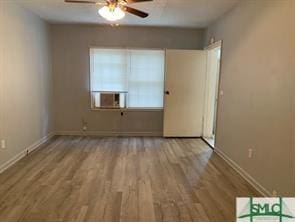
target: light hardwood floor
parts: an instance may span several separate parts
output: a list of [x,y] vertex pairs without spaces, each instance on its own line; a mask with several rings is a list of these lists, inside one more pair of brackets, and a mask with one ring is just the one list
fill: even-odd
[[180,221],[189,222],[228,222],[235,221],[235,198],[241,196],[260,196],[257,192],[206,145],[202,140],[194,139],[131,138],[64,137],[56,137],[35,152],[24,158],[15,165],[0,175],[0,221],[7,222],[120,222],[176,222]]

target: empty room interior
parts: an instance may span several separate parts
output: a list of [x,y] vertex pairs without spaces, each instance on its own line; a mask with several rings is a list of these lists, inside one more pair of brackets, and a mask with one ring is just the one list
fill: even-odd
[[295,221],[295,119],[295,0],[0,0],[0,222],[11,222],[216,222]]

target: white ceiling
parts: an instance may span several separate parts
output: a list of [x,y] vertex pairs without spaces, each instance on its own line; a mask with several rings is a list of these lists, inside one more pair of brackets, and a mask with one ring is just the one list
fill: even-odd
[[[139,3],[128,5],[150,13],[149,17],[144,19],[131,15],[127,13],[124,19],[119,22],[119,24],[130,25],[168,26],[179,27],[193,27],[198,28],[207,26],[212,22],[217,19],[233,7],[239,0],[155,0],[151,2]],[[107,24],[106,20],[105,20],[98,15],[97,10],[102,6],[87,4],[72,4],[66,3],[62,0],[14,0],[19,2],[24,6],[51,23],[72,23],[103,24]]]

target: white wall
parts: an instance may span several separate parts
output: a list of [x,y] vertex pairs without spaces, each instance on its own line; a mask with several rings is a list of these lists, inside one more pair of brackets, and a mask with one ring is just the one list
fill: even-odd
[[46,136],[52,131],[52,114],[51,109],[52,105],[51,98],[51,61],[49,31],[48,25],[36,16],[14,3],[6,1],[0,1],[0,99],[0,139],[6,139],[8,146],[4,149],[0,149],[0,171],[5,163],[30,146]]
[[[276,190],[283,195],[295,195],[295,170],[294,166],[295,150],[295,36],[295,1],[291,0],[283,1],[243,1],[234,9],[208,29],[208,39],[212,37],[224,41],[222,61],[221,80],[221,88],[224,92],[224,96],[220,96],[220,101],[217,126],[217,147],[246,171],[269,191]],[[254,149],[254,155],[252,159],[247,158],[249,148]]]

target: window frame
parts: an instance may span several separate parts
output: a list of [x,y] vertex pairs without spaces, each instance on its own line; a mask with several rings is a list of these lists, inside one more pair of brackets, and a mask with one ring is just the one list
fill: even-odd
[[[154,111],[162,112],[164,110],[165,102],[165,95],[166,73],[166,62],[165,64],[166,58],[166,48],[151,48],[131,47],[133,48],[127,47],[115,47],[95,46],[89,46],[88,49],[88,57],[89,81],[88,85],[89,89],[90,106],[90,110],[93,111],[110,111],[114,112],[123,111],[130,111],[132,112],[141,111],[145,112]],[[93,97],[92,93],[95,91],[92,91],[91,82],[91,49],[109,49],[130,50],[147,50],[145,51],[152,50],[160,50],[164,52],[164,79],[163,84],[164,82],[163,90],[164,88],[163,95],[163,107],[159,107],[155,108],[151,107],[141,107],[127,108],[129,107],[123,108],[96,108],[93,104]]]

